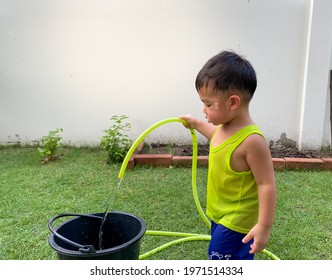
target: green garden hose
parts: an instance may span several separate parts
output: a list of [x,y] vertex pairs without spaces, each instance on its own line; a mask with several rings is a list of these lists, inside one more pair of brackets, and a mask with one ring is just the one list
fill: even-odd
[[[190,128],[190,134],[191,132],[193,150],[192,167],[192,185],[194,200],[198,211],[201,217],[208,227],[210,227],[210,222],[203,211],[198,197],[196,180],[197,166],[197,138],[194,129]],[[138,145],[142,142],[145,137],[155,129],[164,124],[172,122],[180,122],[186,125],[186,121],[178,118],[169,118],[158,122],[151,126],[142,133],[132,145],[127,154],[122,164],[118,177],[122,180],[128,163],[133,153],[136,149]]]
[[[184,242],[193,241],[210,240],[212,236],[208,235],[191,233],[176,232],[162,231],[149,231],[145,231],[147,235],[154,235],[173,236],[180,237],[180,238],[167,243],[160,246],[146,253],[140,255],[139,259],[144,259],[160,251],[173,245],[178,244]],[[204,221],[209,229],[211,225],[209,220],[206,216],[201,206],[198,195],[197,188],[197,162],[198,150],[197,139],[196,134],[194,129],[189,128],[191,134],[192,142],[192,189],[194,200],[196,207],[203,221]],[[187,125],[187,121],[177,118],[169,118],[160,121],[151,126],[142,133],[136,140],[132,145],[123,161],[118,177],[120,179],[119,186],[122,180],[129,161],[132,155],[135,151],[137,147],[143,140],[147,135],[160,126],[168,123],[175,122],[179,122]],[[276,260],[280,259],[272,253],[265,249],[262,252],[270,258]]]

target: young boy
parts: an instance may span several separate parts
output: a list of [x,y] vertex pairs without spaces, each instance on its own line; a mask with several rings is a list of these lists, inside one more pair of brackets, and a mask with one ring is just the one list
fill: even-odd
[[179,116],[188,122],[189,126],[204,135],[210,142],[208,178],[207,187],[207,215],[211,220],[211,239],[208,252],[209,259],[254,259],[254,253],[259,252],[267,245],[273,220],[276,202],[276,186],[273,166],[270,151],[266,141],[258,126],[252,120],[249,113],[249,103],[255,91],[257,83],[255,70],[247,60],[233,52],[224,51],[209,60],[198,73],[195,85],[200,98],[204,105],[203,112],[208,122],[202,121],[190,115]]

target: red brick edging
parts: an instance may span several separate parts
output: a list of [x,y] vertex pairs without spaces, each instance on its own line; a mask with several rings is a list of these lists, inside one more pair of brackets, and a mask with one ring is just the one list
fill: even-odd
[[[144,144],[142,141],[139,145],[129,161],[127,168],[131,169],[135,167],[135,165],[143,165],[160,166],[167,167],[171,166],[188,167],[192,167],[192,156],[174,156],[170,154],[141,154]],[[298,169],[313,170],[332,170],[332,158],[290,158],[287,157],[283,158],[272,158],[273,165],[275,170],[294,170]],[[208,166],[208,156],[198,156],[197,161],[197,166]]]
[[[131,158],[128,164],[128,168],[134,168],[135,165],[141,165],[162,166],[166,167],[173,166],[187,167],[191,167],[192,161],[192,156],[174,156],[170,154],[134,154]],[[273,165],[275,170],[292,170],[296,169],[315,170],[332,170],[332,158],[272,158]],[[208,156],[198,156],[197,163],[198,166],[208,166]]]

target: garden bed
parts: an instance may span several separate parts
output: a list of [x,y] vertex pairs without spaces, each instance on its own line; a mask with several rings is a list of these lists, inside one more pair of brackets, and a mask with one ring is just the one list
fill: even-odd
[[[315,150],[304,150],[300,151],[296,148],[287,148],[280,146],[274,146],[270,148],[272,158],[332,158],[332,149],[328,148],[329,149]],[[151,144],[145,144],[140,152],[142,154],[170,154],[174,156],[192,156],[192,145],[179,145],[171,144],[153,143]],[[204,145],[200,144],[198,147],[198,155],[203,156],[207,156],[209,151],[209,145]]]

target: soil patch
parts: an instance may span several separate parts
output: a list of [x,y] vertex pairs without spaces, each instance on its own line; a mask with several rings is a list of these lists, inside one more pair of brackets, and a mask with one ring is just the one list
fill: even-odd
[[[272,158],[287,158],[285,157],[294,158],[332,158],[332,149],[316,150],[302,150],[300,151],[296,148],[288,148],[281,146],[271,146],[270,149]],[[140,154],[171,154],[175,156],[192,156],[192,145],[180,145],[170,144],[154,143],[152,144],[145,144]],[[198,156],[207,156],[209,151],[209,145],[198,145]]]

